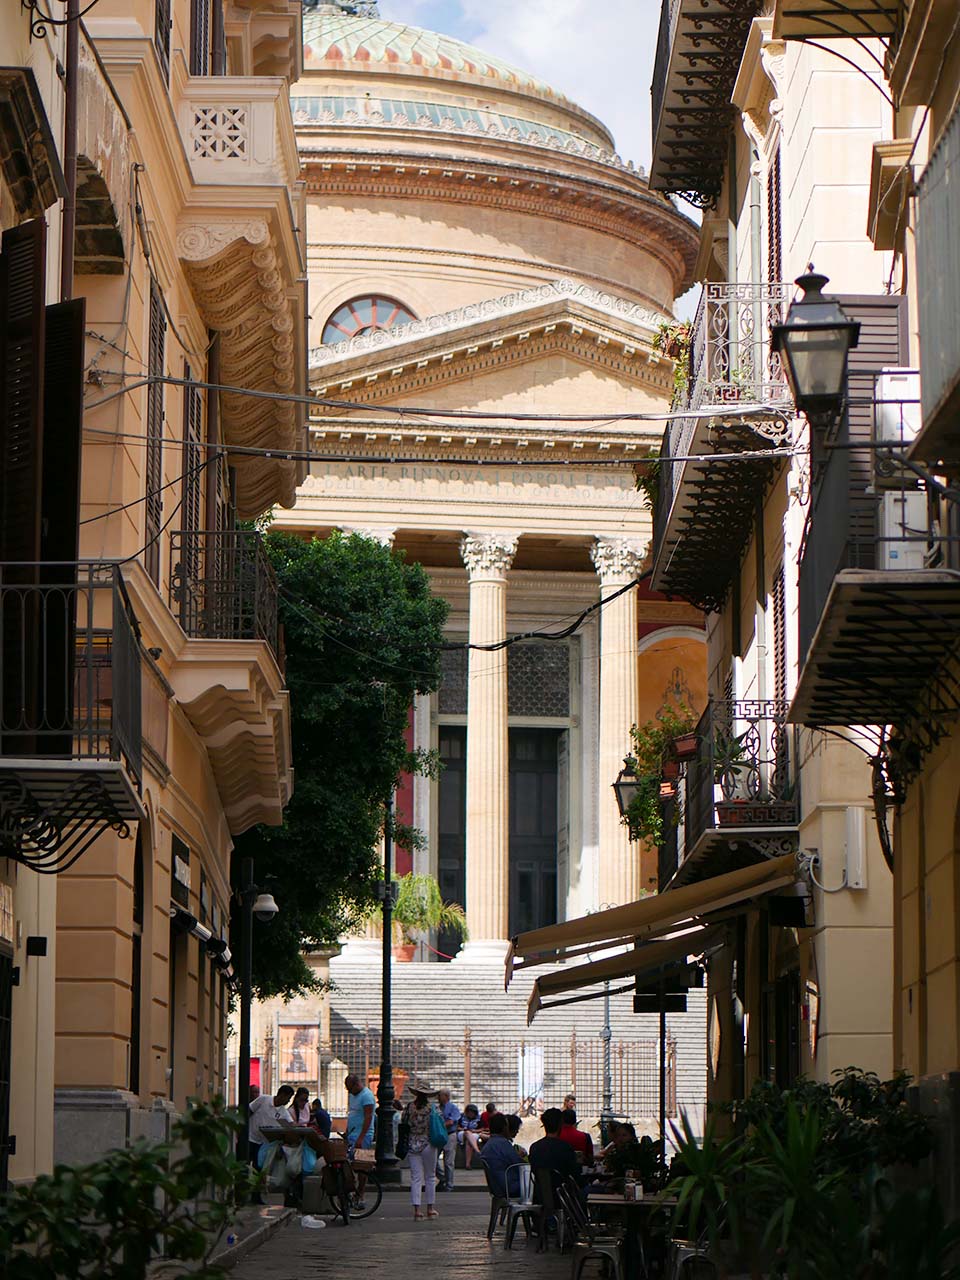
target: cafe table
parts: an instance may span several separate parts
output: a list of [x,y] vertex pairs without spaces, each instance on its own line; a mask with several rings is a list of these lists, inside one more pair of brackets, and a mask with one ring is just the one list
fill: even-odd
[[587,1203],[589,1209],[601,1217],[622,1217],[624,1228],[624,1245],[626,1280],[648,1280],[651,1251],[651,1223],[658,1209],[670,1210],[677,1204],[676,1197],[659,1195],[647,1195],[637,1199],[626,1199],[623,1194],[588,1194]]

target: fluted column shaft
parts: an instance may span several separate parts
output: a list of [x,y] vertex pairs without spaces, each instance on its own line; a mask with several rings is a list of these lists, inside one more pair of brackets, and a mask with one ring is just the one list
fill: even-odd
[[[484,944],[501,943],[508,935],[509,842],[508,799],[507,651],[469,650],[466,763],[466,907],[470,941],[465,951],[475,951]],[[503,535],[466,535],[461,542],[461,554],[469,574],[469,640],[472,645],[491,645],[506,639],[506,574],[517,548],[517,537]]]
[[[598,905],[622,904],[638,899],[642,887],[639,844],[630,841],[627,827],[623,825],[612,786],[631,748],[630,729],[638,720],[638,619],[636,590],[630,590],[602,607],[600,620],[599,801],[599,850]],[[606,598],[639,576],[647,548],[637,542],[615,539],[599,539],[591,552],[601,583],[601,598]]]

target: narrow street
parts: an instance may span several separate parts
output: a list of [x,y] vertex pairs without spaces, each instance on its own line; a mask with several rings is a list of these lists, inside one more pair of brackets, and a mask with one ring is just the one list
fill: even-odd
[[388,1276],[397,1280],[438,1280],[454,1273],[463,1280],[510,1280],[514,1276],[529,1280],[547,1280],[567,1274],[569,1259],[560,1257],[555,1248],[537,1254],[534,1239],[527,1246],[521,1226],[511,1251],[504,1250],[502,1229],[488,1243],[486,1236],[490,1200],[485,1190],[477,1189],[437,1197],[441,1218],[414,1223],[407,1190],[385,1195],[379,1212],[370,1218],[354,1222],[347,1228],[329,1219],[326,1230],[303,1229],[296,1217],[263,1245],[241,1260],[231,1273],[233,1280],[304,1280],[308,1278],[336,1276],[340,1280],[376,1280]]

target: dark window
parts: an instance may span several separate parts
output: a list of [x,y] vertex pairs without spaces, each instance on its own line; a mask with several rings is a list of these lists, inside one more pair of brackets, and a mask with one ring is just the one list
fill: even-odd
[[0,943],[0,1191],[6,1190],[8,1181],[10,1081],[11,1073],[13,958],[8,949]]
[[779,282],[782,278],[781,200],[781,169],[780,152],[778,148],[768,169],[767,182],[767,278],[769,282]]
[[171,19],[171,0],[155,0],[155,24],[154,41],[164,78],[169,76]]
[[211,8],[211,0],[191,0],[190,27],[190,49],[189,68],[191,76],[205,76],[209,74],[210,66]]
[[553,729],[510,729],[509,734],[509,850],[510,865],[509,928],[511,935],[553,924],[557,919],[558,787],[558,751],[561,731]]
[[[444,766],[438,784],[438,879],[442,897],[449,902],[466,906],[465,861],[466,818],[466,727],[445,726],[439,730],[439,754]],[[455,956],[461,945],[457,935],[442,930],[438,936],[437,949],[445,956]]]
[[[159,583],[160,571],[160,534],[163,508],[162,481],[163,414],[164,397],[162,381],[150,381],[147,390],[147,415],[146,470],[145,564],[147,571],[155,583]],[[157,285],[152,283],[150,292],[148,350],[148,377],[158,379],[163,377],[166,323],[162,301]]]

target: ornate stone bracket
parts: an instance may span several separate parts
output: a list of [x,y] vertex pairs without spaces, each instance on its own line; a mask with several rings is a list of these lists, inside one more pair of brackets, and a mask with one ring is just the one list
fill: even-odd
[[461,539],[460,549],[461,555],[471,580],[486,579],[503,579],[512,564],[518,545],[519,535],[503,534],[467,534]]

